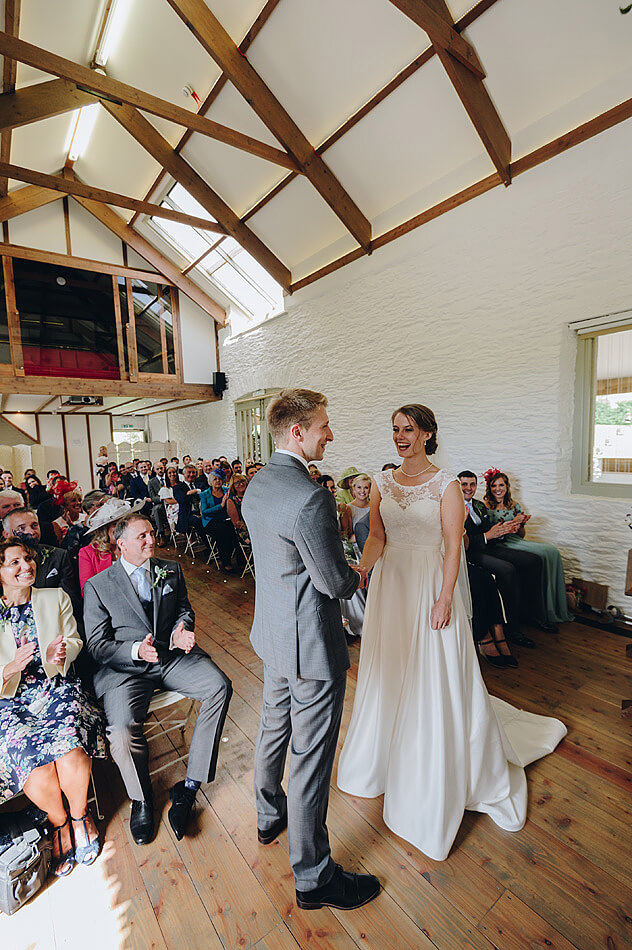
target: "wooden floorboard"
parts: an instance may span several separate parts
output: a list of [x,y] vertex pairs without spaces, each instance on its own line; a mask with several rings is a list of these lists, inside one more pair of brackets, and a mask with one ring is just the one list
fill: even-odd
[[[448,950],[628,950],[632,945],[632,872],[629,861],[632,817],[632,720],[620,717],[620,698],[630,693],[630,661],[625,658],[626,638],[577,623],[564,624],[557,636],[529,630],[538,645],[536,650],[517,650],[519,668],[501,671],[485,666],[483,672],[490,692],[524,709],[561,718],[569,734],[554,753],[528,768],[529,806],[526,828],[514,835],[501,831],[487,816],[467,813],[447,861],[435,863],[393,833],[383,823],[381,799],[358,799],[341,793],[332,782],[328,820],[334,857],[350,868],[379,874],[384,888],[376,901],[357,911],[300,911],[295,903],[286,832],[270,847],[258,845],[252,787],[253,749],[258,727],[263,670],[248,641],[253,609],[253,579],[226,578],[200,561],[181,557],[197,619],[198,640],[233,681],[234,693],[220,750],[217,779],[202,789],[188,835],[178,843],[167,821],[169,787],[185,775],[184,765],[171,760],[190,743],[193,722],[183,735],[162,733],[151,744],[153,765],[172,763],[154,778],[158,834],[149,847],[136,847],[129,832],[129,807],[119,775],[111,763],[98,763],[96,774],[105,817],[103,854],[91,869],[77,869],[66,879],[52,882],[14,917],[0,919],[1,946],[16,950],[73,950],[238,948],[242,950],[333,950],[409,948]],[[337,758],[349,722],[356,683],[359,648],[354,645]]]

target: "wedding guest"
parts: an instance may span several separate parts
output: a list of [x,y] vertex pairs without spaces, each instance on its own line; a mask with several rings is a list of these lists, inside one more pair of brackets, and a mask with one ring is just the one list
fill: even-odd
[[255,464],[255,468],[257,472],[264,468],[264,463],[260,462],[256,462]]
[[338,503],[336,486],[333,477],[327,474],[319,475],[316,481],[335,497],[340,533],[343,541],[349,541],[353,533],[353,526],[351,514],[346,503]]
[[174,487],[180,483],[178,472],[174,466],[168,466],[166,470],[166,484],[159,490],[159,496],[164,507],[168,525],[171,531],[175,532],[177,528],[179,505],[174,495]]
[[[350,522],[349,528],[350,532],[349,539],[352,545],[353,555],[352,559],[353,563],[358,563],[369,535],[370,517],[370,499],[371,479],[366,475],[362,473],[350,478],[348,483],[352,499],[350,505],[343,505]],[[343,618],[347,619],[349,631],[354,638],[361,636],[367,597],[367,589],[358,589],[351,599],[340,601]]]
[[[25,542],[11,538],[0,542],[0,582],[2,586],[2,614],[5,621],[0,627],[0,802],[7,801],[21,791],[47,815],[52,829],[53,875],[64,876],[71,872],[75,864],[93,864],[101,846],[97,830],[87,807],[87,795],[93,758],[106,756],[102,716],[99,708],[74,677],[71,665],[82,649],[69,597],[62,589],[34,589],[36,572],[35,551]],[[62,793],[68,803],[70,814],[66,812]]]
[[173,496],[179,505],[177,525],[177,532],[187,534],[193,529],[198,530],[202,541],[206,542],[206,537],[200,511],[200,489],[195,486],[196,469],[194,465],[187,465],[183,470],[182,480],[172,488]]
[[212,466],[211,460],[202,460],[201,470],[198,470],[195,478],[194,485],[202,491],[203,491],[210,487],[212,474],[214,470]]
[[76,489],[76,482],[65,483],[58,481],[55,486],[69,486],[66,491],[60,492],[58,503],[62,510],[61,515],[52,522],[56,537],[59,545],[62,543],[70,526],[77,523],[82,524],[85,520],[86,516],[82,509],[82,497],[81,492]]
[[14,537],[32,547],[35,551],[37,568],[34,584],[35,588],[61,588],[69,595],[76,618],[80,620],[83,608],[70,558],[68,552],[58,547],[42,544],[41,526],[36,512],[28,507],[21,507],[8,512],[2,520],[2,526],[5,537]]
[[161,489],[167,486],[166,474],[165,467],[161,460],[154,465],[154,474],[149,478],[148,485],[149,493],[152,503],[152,519],[156,527],[157,535],[156,540],[159,547],[166,545],[166,538],[168,530],[168,522],[164,504],[160,494]]
[[36,509],[41,502],[45,500],[46,494],[46,490],[42,484],[41,480],[34,474],[25,476],[25,486],[27,498],[27,503],[29,507]]
[[256,465],[253,463],[247,464],[245,470],[247,479],[250,481],[253,478],[257,471]]
[[310,463],[308,467],[309,473],[312,478],[317,482],[321,476],[321,473],[317,466],[313,463]]
[[130,831],[137,845],[149,844],[154,834],[153,795],[149,766],[149,750],[143,727],[152,694],[156,688],[176,691],[201,702],[190,746],[185,780],[177,782],[168,794],[172,804],[167,817],[178,841],[183,837],[200,785],[214,779],[221,736],[232,691],[231,682],[196,643],[195,620],[179,563],[154,558],[154,531],[150,521],[139,513],[130,513],[116,523],[114,536],[121,552],[116,564],[87,581],[84,590],[87,646],[98,667],[93,680],[97,697],[103,699],[111,754],[119,769],[132,803]]
[[243,472],[242,463],[240,459],[235,459],[231,464],[231,467],[234,475],[238,474],[240,475],[244,473]]
[[550,632],[556,632],[558,623],[572,620],[567,604],[564,573],[561,559],[558,549],[550,544],[525,539],[525,526],[531,516],[525,513],[519,504],[512,499],[508,475],[496,469],[492,469],[486,475],[487,486],[484,499],[489,511],[489,516],[492,523],[502,523],[512,526],[512,531],[507,536],[505,542],[507,547],[531,553],[537,556],[542,564],[542,595],[544,610],[540,626]]
[[336,498],[338,502],[342,502],[349,504],[352,500],[352,495],[349,488],[350,479],[361,473],[355,466],[350,466],[344,470],[337,484],[339,489],[336,494]]
[[248,485],[248,480],[245,476],[234,473],[226,503],[226,511],[232,523],[239,542],[245,546],[250,546],[251,543],[248,531],[242,516],[241,507],[244,495]]
[[223,490],[221,474],[217,473],[212,476],[211,487],[200,494],[200,501],[202,522],[207,536],[217,544],[222,569],[228,573],[232,572],[231,560],[236,547],[236,537],[235,530],[227,512],[228,496]]
[[23,507],[24,501],[21,495],[16,491],[11,489],[7,490],[0,490],[0,519],[4,518],[7,513],[12,510]]
[[134,510],[138,511],[142,506],[142,501],[137,501],[134,508],[129,503],[119,499],[111,498],[103,505],[93,511],[86,523],[87,533],[92,536],[90,542],[79,551],[78,561],[80,589],[83,597],[85,582],[110,567],[118,559],[120,552],[114,536],[114,532],[117,522]]
[[0,476],[0,483],[5,490],[13,490],[18,492],[22,496],[23,504],[26,500],[26,493],[14,484],[13,476],[12,472],[8,470],[4,470]]
[[146,460],[140,460],[138,464],[138,469],[137,474],[130,479],[127,495],[133,499],[142,499],[144,502],[143,513],[150,518],[153,506],[149,490],[149,486],[151,463]]
[[108,469],[104,477],[103,482],[104,490],[111,496],[121,498],[125,495],[127,490],[120,471],[116,463],[112,462],[108,464]]
[[466,508],[465,531],[469,540],[466,555],[467,562],[481,567],[493,574],[504,605],[507,620],[506,638],[511,642],[524,647],[535,648],[535,642],[520,630],[522,620],[536,621],[541,600],[541,564],[537,557],[526,551],[520,551],[507,547],[504,542],[512,528],[508,524],[492,524],[486,505],[474,497],[477,487],[477,477],[471,470],[465,470],[460,473],[459,478]]

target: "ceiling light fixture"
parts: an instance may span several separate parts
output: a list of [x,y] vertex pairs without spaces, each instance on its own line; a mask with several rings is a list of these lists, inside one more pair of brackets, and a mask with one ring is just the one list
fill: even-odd
[[96,65],[104,68],[113,50],[120,39],[131,5],[131,0],[111,0],[106,9],[106,18],[98,40],[94,61]]
[[93,130],[99,109],[99,103],[94,103],[77,110],[72,116],[65,146],[68,160],[73,163],[84,153]]

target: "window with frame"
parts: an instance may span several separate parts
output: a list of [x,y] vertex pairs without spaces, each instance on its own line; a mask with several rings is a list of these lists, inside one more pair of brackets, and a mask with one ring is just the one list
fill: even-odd
[[629,495],[632,490],[632,312],[604,318],[591,327],[590,323],[573,325],[578,334],[573,481],[575,489],[620,496]]
[[[233,302],[245,318],[234,325],[233,332],[239,332],[257,325],[266,319],[284,311],[283,289],[260,264],[233,238],[165,219],[150,217],[149,224],[160,236],[175,248],[192,264],[191,273],[197,273],[208,280]],[[215,221],[197,201],[177,182],[161,202],[160,206]]]
[[259,392],[253,393],[235,400],[235,409],[238,451],[243,462],[249,459],[256,461],[267,462],[274,451],[274,443],[268,429],[266,417],[266,411],[270,402],[279,394],[280,390],[264,390]]

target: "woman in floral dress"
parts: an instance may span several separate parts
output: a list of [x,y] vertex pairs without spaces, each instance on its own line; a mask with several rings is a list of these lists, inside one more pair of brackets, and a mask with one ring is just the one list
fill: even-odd
[[[100,846],[97,830],[87,808],[87,797],[93,757],[105,757],[106,753],[102,713],[74,676],[71,665],[82,648],[68,595],[61,588],[33,589],[36,572],[35,551],[28,545],[14,537],[0,542],[0,583],[3,589],[0,604],[0,804],[22,791],[46,814],[53,829],[53,871],[58,876],[68,875],[75,863],[90,864],[97,858]],[[62,791],[70,807],[70,816],[66,813]]]

